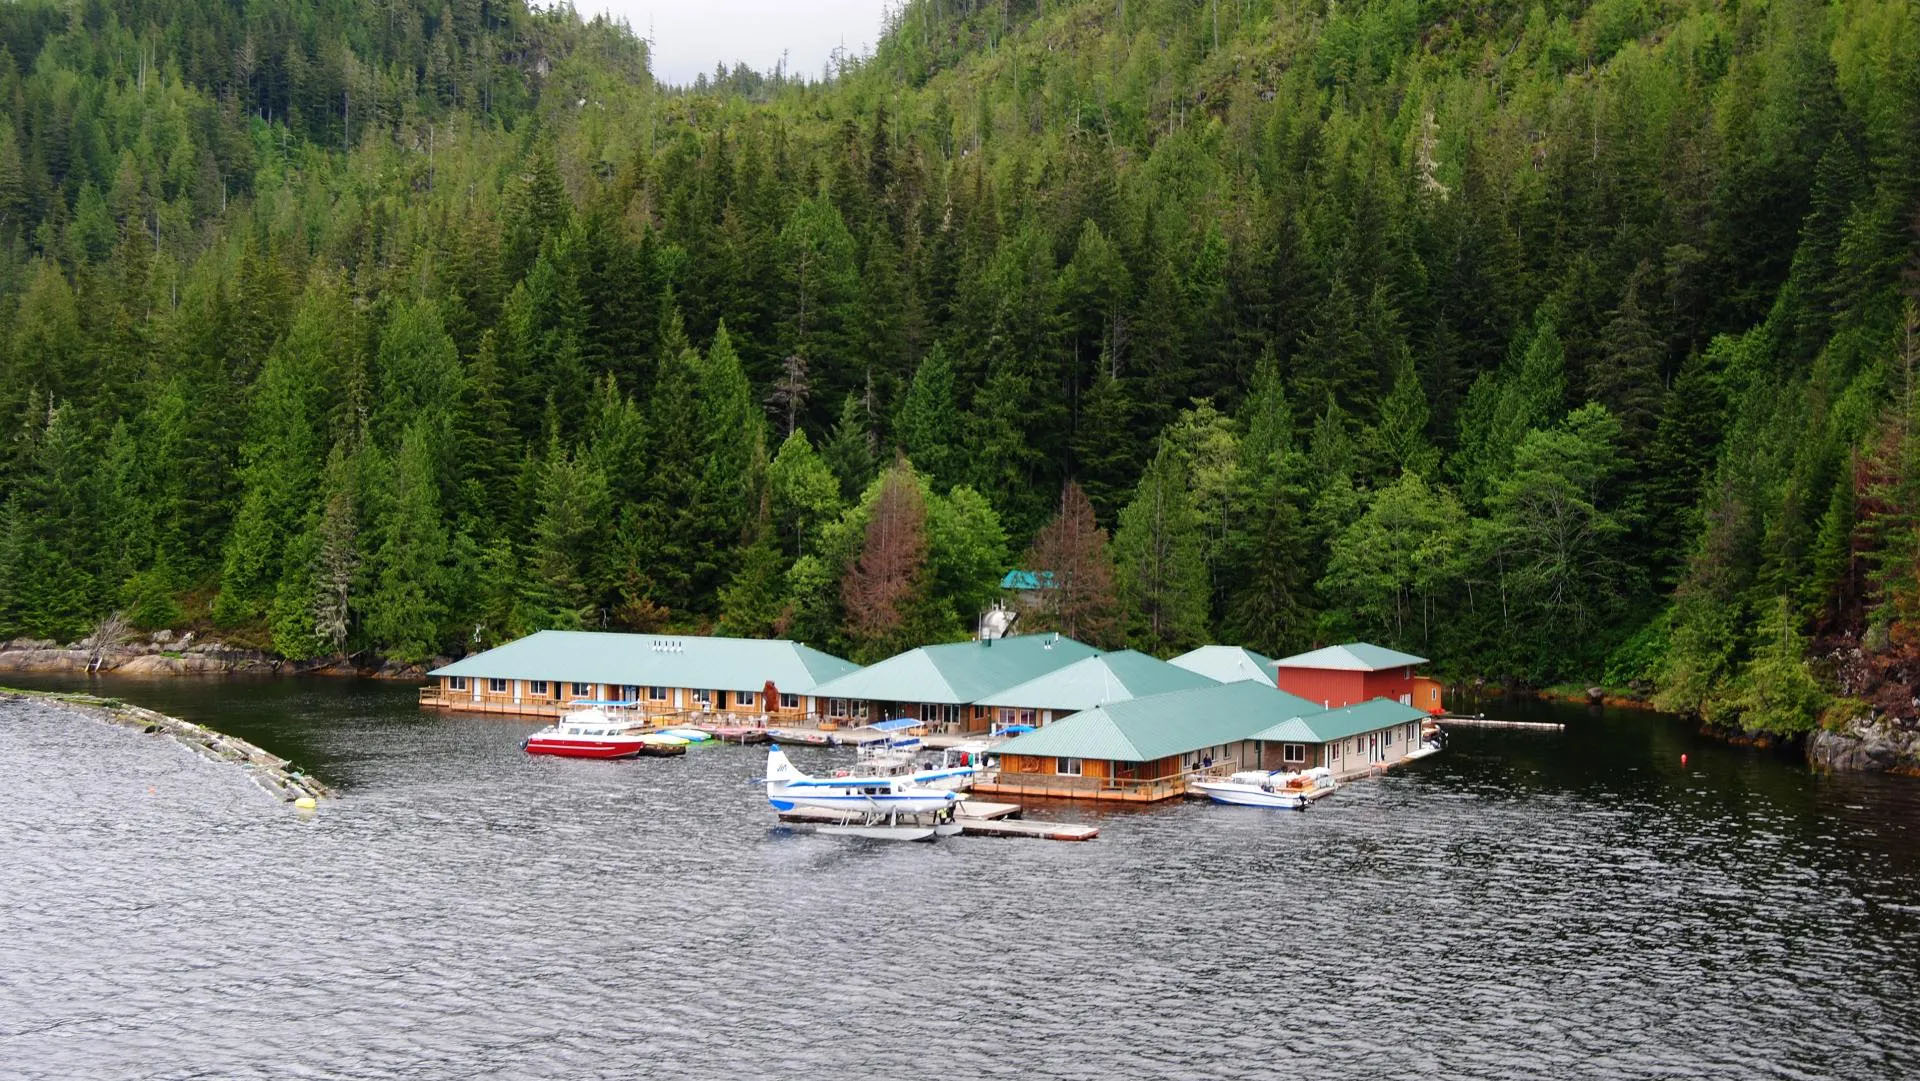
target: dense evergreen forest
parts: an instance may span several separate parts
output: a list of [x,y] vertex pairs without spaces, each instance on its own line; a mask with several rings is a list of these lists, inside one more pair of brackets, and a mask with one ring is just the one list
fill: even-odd
[[296,659],[377,655],[423,661],[554,625],[788,635],[862,659],[969,631],[1009,566],[1054,570],[1058,587],[1031,621],[1164,654],[1212,639],[1278,652],[1357,635],[1426,654],[1455,676],[1646,686],[1665,704],[1751,731],[1804,729],[1844,692],[1909,715],[1920,619],[1920,9],[1905,0],[1494,0],[909,0],[874,51],[817,81],[734,70],[677,90],[651,81],[645,45],[623,27],[503,0],[19,0],[0,9],[0,634],[76,640],[116,610],[138,628],[195,626]]

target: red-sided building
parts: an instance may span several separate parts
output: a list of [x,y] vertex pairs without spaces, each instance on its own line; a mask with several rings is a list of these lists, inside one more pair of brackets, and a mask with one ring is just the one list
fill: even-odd
[[1418,708],[1430,713],[1442,712],[1438,682],[1415,673],[1415,666],[1427,663],[1425,658],[1365,643],[1350,643],[1321,649],[1275,661],[1275,681],[1278,689],[1335,709],[1381,697]]

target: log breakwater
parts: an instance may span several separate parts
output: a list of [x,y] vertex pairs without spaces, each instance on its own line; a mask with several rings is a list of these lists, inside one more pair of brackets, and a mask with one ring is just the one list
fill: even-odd
[[79,693],[47,692],[0,688],[0,702],[34,702],[60,706],[79,714],[120,727],[169,738],[209,760],[241,766],[259,787],[282,802],[313,801],[335,795],[331,788],[288,761],[245,740],[185,720],[108,697]]

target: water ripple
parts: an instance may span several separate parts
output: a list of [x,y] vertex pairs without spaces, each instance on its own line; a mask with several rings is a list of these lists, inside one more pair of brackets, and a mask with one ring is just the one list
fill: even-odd
[[[1680,772],[1663,728],[1633,729],[1632,739],[1465,733],[1450,753],[1386,779],[1351,786],[1310,814],[1278,815],[1193,804],[1137,812],[1044,807],[1035,813],[1101,821],[1102,839],[1083,846],[959,837],[931,847],[865,844],[774,827],[752,786],[756,752],[731,747],[613,765],[528,759],[515,749],[526,724],[414,714],[402,693],[234,692],[280,717],[350,795],[301,820],[237,773],[162,741],[33,704],[0,704],[0,1074],[21,1078],[725,1078],[812,1074],[1044,1078],[1242,1078],[1300,1071],[1351,1078],[1900,1078],[1920,1072],[1920,797],[1896,784],[1824,778],[1732,750],[1694,754],[1712,767]],[[833,753],[803,749],[803,767]]]

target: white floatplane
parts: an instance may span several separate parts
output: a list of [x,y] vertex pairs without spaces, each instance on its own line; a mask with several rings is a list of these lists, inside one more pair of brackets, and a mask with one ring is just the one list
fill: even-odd
[[[816,832],[893,840],[925,840],[960,832],[955,816],[960,796],[955,792],[927,787],[915,782],[911,776],[876,776],[810,777],[794,766],[777,744],[769,746],[766,792],[771,807],[781,812],[804,808],[837,811],[859,816],[842,825],[820,825]],[[934,823],[926,826],[916,820],[925,815]],[[901,816],[914,820],[902,826]]]
[[1331,771],[1324,768],[1315,768],[1304,772],[1282,771],[1248,771],[1233,773],[1226,781],[1192,781],[1187,789],[1202,794],[1217,803],[1287,809],[1303,809],[1318,795],[1335,787],[1335,779]]

